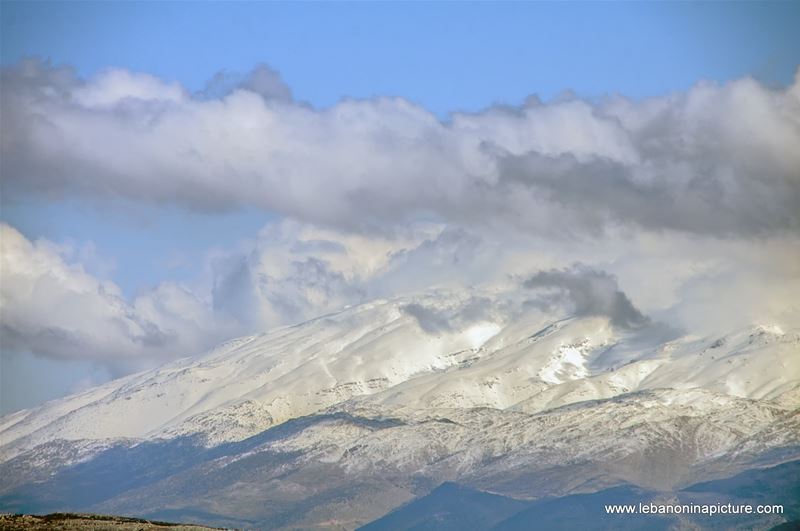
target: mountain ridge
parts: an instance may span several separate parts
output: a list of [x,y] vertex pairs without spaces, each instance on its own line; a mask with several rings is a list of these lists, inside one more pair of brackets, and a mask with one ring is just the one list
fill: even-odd
[[[196,521],[224,525],[275,518],[291,527],[329,521],[348,522],[345,529],[366,523],[447,481],[520,500],[588,493],[627,484],[658,492],[671,492],[697,482],[723,478],[752,468],[776,465],[800,456],[800,332],[775,326],[756,326],[707,337],[681,335],[652,323],[635,328],[618,327],[605,315],[559,316],[509,294],[436,291],[348,308],[302,324],[230,341],[198,357],[186,358],[0,419],[0,491],[0,507],[40,507],[49,511],[75,508],[118,514],[159,514],[169,518],[214,510],[217,519]],[[111,493],[96,486],[105,462],[125,488]],[[67,483],[85,484],[94,501],[72,500]],[[260,512],[247,506],[247,500],[263,508]]]

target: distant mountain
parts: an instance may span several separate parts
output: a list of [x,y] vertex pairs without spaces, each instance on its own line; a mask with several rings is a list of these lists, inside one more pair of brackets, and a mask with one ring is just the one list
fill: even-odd
[[377,520],[360,528],[360,531],[423,530],[459,531],[466,529],[490,529],[510,516],[520,512],[529,505],[524,501],[479,491],[448,482],[441,485],[425,496],[421,497]]
[[598,530],[669,529],[676,520],[650,515],[605,515],[604,504],[615,504],[649,502],[655,497],[655,493],[628,486],[615,487],[594,493],[571,495],[539,501],[529,502],[482,492],[452,484],[444,484],[427,495],[408,504],[363,527],[359,531],[381,531],[464,530],[493,530],[502,531],[539,529],[556,530]]
[[[461,529],[507,531],[539,529],[558,530],[601,530],[701,528],[712,529],[747,529],[769,527],[772,522],[800,517],[800,460],[769,468],[744,472],[733,477],[694,485],[671,494],[640,489],[629,485],[614,487],[591,493],[570,495],[527,502],[474,490],[451,483],[446,483],[424,496],[361,528],[362,531],[396,530]],[[665,503],[688,504],[728,502],[738,504],[783,504],[785,511],[781,517],[708,515],[668,516],[645,514],[627,515],[605,514],[605,505]]]
[[[290,528],[379,526],[383,516],[432,530],[464,524],[463,517],[480,529],[511,524],[531,511],[551,523],[534,507],[545,507],[562,522],[592,517],[594,505],[610,494],[701,496],[699,484],[800,459],[800,332],[763,324],[710,337],[685,336],[651,323],[621,329],[604,316],[556,317],[534,306],[518,305],[498,294],[438,291],[353,307],[299,325],[229,342],[201,356],[185,359],[0,419],[0,511],[48,512],[61,511],[99,512],[236,527]],[[758,492],[767,492],[777,477],[769,475]],[[785,519],[759,522],[756,528],[781,524]],[[721,482],[709,492],[723,493]]]

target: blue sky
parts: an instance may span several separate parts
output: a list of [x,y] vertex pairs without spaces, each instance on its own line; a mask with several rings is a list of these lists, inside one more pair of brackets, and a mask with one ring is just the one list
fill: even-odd
[[260,61],[278,69],[298,98],[325,107],[344,97],[404,96],[438,113],[459,110],[476,110],[494,103],[516,104],[533,92],[547,99],[567,89],[589,97],[617,91],[636,98],[683,89],[700,79],[726,80],[750,74],[771,83],[787,83],[793,75],[800,41],[797,30],[800,8],[796,2],[669,2],[659,3],[553,2],[485,3],[477,2],[351,2],[3,2],[2,64],[33,55],[76,66],[84,76],[113,65],[143,71],[199,89],[219,69],[246,71]]
[[[244,74],[261,62],[277,70],[297,100],[317,109],[330,108],[345,98],[402,97],[446,120],[452,111],[477,112],[494,105],[521,105],[530,94],[552,102],[568,91],[592,103],[617,93],[635,100],[687,90],[702,79],[722,83],[749,75],[769,88],[789,86],[800,61],[800,2],[673,2],[655,3],[501,2],[393,2],[3,2],[0,6],[1,65],[11,67],[24,58],[34,57],[75,68],[80,77],[91,78],[112,67],[149,74],[166,82],[177,81],[190,92],[199,91],[220,70]],[[160,200],[139,202],[128,197],[95,197],[57,192],[3,195],[1,218],[31,240],[41,239],[72,245],[85,270],[99,279],[114,281],[128,301],[165,281],[196,283],[206,265],[205,259],[213,249],[231,249],[244,240],[253,238],[266,223],[281,219],[272,209],[246,206],[210,213]],[[63,362],[6,352],[2,374],[8,390],[12,379],[41,378],[28,395],[7,391],[3,412],[63,394],[91,375],[105,372],[86,360]]]

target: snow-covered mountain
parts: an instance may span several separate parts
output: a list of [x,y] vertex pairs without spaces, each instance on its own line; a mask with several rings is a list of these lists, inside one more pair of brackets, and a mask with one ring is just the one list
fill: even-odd
[[[688,336],[652,323],[622,329],[603,315],[560,316],[504,293],[433,291],[419,295],[372,302],[294,326],[231,341],[199,357],[188,358],[0,419],[0,509],[74,509],[170,517],[248,527],[358,527],[447,481],[523,500],[594,491],[625,483],[662,492],[800,458],[800,330],[762,324],[709,337]],[[109,490],[109,470],[130,479]],[[85,488],[82,499],[68,490],[76,482]]]

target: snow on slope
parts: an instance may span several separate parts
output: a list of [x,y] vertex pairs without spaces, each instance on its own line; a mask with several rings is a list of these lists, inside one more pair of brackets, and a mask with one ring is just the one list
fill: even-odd
[[679,338],[663,344],[646,341],[647,331],[615,330],[604,317],[558,319],[491,293],[473,294],[437,291],[421,295],[365,304],[298,325],[228,342],[199,357],[185,359],[0,419],[0,462],[56,439],[79,440],[167,437],[197,433],[204,436],[208,445],[245,438],[291,418],[307,415],[352,399],[351,405],[404,411],[484,407],[530,413],[587,400],[605,399],[645,389],[705,389],[719,396],[784,401],[783,407],[798,407],[796,390],[800,384],[800,333],[762,326],[712,338]]
[[[684,391],[661,389],[627,394],[613,399],[582,402],[533,414],[514,410],[447,408],[413,411],[374,405],[353,408],[350,404],[333,407],[329,412],[346,411],[368,418],[392,418],[402,421],[390,429],[372,430],[336,420],[326,422],[286,439],[270,443],[269,450],[300,453],[307,459],[339,463],[352,474],[370,473],[377,469],[389,474],[425,474],[444,480],[456,480],[522,498],[541,493],[539,482],[511,481],[520,475],[539,474],[546,469],[592,463],[599,464],[619,480],[656,488],[670,488],[693,480],[691,469],[695,464],[711,461],[732,451],[744,452],[742,435],[748,433],[751,453],[757,454],[779,443],[797,444],[800,439],[800,415],[795,411],[769,403],[723,395],[700,389]],[[647,464],[629,462],[632,457],[647,454]],[[772,440],[761,440],[755,435],[769,429]],[[584,481],[588,478],[575,477],[573,481]]]
[[[313,529],[339,522],[343,528],[354,528],[447,481],[517,498],[532,499],[599,490],[626,483],[667,492],[703,480],[728,477],[743,470],[800,458],[800,412],[764,401],[738,398],[700,389],[680,390],[659,389],[625,394],[608,400],[586,401],[533,414],[492,408],[410,409],[346,402],[234,445],[224,446],[216,457],[160,480],[103,501],[96,509],[105,512],[134,514],[168,508],[190,514],[199,507],[212,509],[220,522],[232,517],[249,519],[256,528]],[[169,464],[153,455],[156,467]]]

